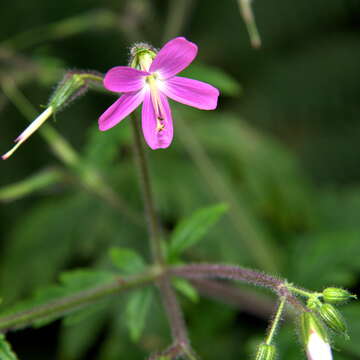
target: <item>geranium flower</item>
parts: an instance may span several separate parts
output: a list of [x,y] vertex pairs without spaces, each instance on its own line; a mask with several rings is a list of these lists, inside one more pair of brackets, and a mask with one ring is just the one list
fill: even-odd
[[183,77],[175,76],[188,66],[193,61],[197,54],[197,46],[183,37],[178,37],[166,43],[153,59],[145,50],[143,58],[139,61],[140,69],[124,66],[114,67],[107,72],[104,79],[104,87],[113,92],[123,93],[119,99],[104,112],[99,119],[99,129],[105,131],[116,125],[142,104],[142,128],[145,139],[151,149],[167,148],[171,144],[173,137],[173,129],[171,109],[168,102],[168,98],[199,109],[212,110],[216,108],[219,91],[215,87],[203,82]]

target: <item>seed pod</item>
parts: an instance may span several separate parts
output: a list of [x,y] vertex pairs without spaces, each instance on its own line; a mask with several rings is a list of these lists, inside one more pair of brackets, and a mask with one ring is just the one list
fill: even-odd
[[333,305],[326,303],[321,306],[318,312],[322,319],[326,324],[330,328],[336,332],[342,334],[347,335],[347,328],[344,320],[342,315],[341,314]]
[[324,301],[330,303],[339,303],[344,302],[352,298],[357,299],[356,295],[354,295],[350,294],[347,290],[339,288],[331,287],[324,289],[323,294]]

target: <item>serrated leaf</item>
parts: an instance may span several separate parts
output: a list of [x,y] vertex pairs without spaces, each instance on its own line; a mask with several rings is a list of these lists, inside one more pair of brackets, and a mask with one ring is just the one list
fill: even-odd
[[233,96],[237,96],[241,94],[242,88],[235,78],[230,75],[220,68],[203,64],[192,64],[192,66],[184,70],[181,74],[183,76],[196,79],[202,81],[206,82],[218,88],[222,94]]
[[145,324],[147,315],[153,298],[153,293],[151,288],[145,288],[137,291],[131,294],[129,298],[126,306],[125,315],[126,321],[129,331],[130,337],[132,341],[137,342],[140,338],[142,334]]
[[187,280],[180,278],[174,278],[173,280],[172,278],[172,283],[176,290],[177,290],[190,300],[195,303],[199,301],[199,295],[197,291]]
[[115,247],[110,249],[110,257],[114,265],[125,273],[128,274],[132,274],[141,272],[145,267],[145,263],[142,257],[132,249]]
[[18,358],[12,350],[11,346],[6,340],[4,335],[2,334],[0,334],[0,360],[17,360]]
[[225,204],[219,204],[201,209],[195,212],[190,216],[181,221],[176,227],[170,238],[169,249],[169,258],[176,257],[188,248],[200,241],[207,233],[210,229],[210,227],[216,223],[224,213],[228,210],[228,206]]

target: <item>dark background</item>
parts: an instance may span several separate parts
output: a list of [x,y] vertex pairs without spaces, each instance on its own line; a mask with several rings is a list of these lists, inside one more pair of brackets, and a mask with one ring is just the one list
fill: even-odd
[[[167,151],[149,152],[158,209],[166,232],[170,232],[178,221],[198,208],[218,202],[228,202],[230,196],[235,204],[232,215],[225,217],[201,243],[187,253],[187,260],[233,263],[269,271],[316,292],[330,285],[350,288],[355,292],[359,286],[360,230],[359,102],[360,26],[360,4],[354,0],[319,0],[298,2],[254,0],[253,8],[263,44],[260,49],[252,49],[236,0],[160,1],[66,1],[37,0],[26,2],[14,0],[0,3],[0,82],[15,80],[18,88],[37,109],[44,104],[66,69],[91,69],[103,72],[116,65],[125,65],[128,60],[128,49],[134,41],[146,41],[160,48],[164,42],[176,36],[184,36],[198,45],[199,51],[191,76],[212,83],[222,91],[217,111],[209,113],[174,105],[175,141]],[[71,180],[63,180],[14,200],[5,202],[0,206],[0,287],[5,306],[56,280],[61,271],[82,267],[108,267],[107,249],[115,245],[135,248],[147,258],[146,234],[70,176]],[[12,334],[8,338],[21,359],[139,359],[168,343],[168,330],[158,301],[139,344],[130,341],[121,320],[121,302],[117,302],[101,319],[80,323],[73,329],[58,322],[37,330],[29,329]],[[142,208],[131,153],[131,133],[126,121],[106,134],[97,132],[97,118],[114,101],[106,95],[90,92],[58,115],[53,125],[84,158],[84,162],[96,168],[107,180],[114,191],[124,197],[139,212]],[[256,343],[264,337],[268,315],[257,309],[237,308],[204,299],[195,304],[184,298],[183,303],[193,345],[204,359],[252,358]],[[44,169],[63,168],[39,134],[35,134],[11,159],[1,163],[0,185],[4,187],[27,178]],[[19,110],[3,91],[0,95],[0,151],[6,152],[27,123]],[[339,342],[335,359],[360,359],[360,348],[356,339],[360,334],[360,307],[354,303],[343,308],[349,323],[352,340]],[[289,319],[278,334],[278,350],[282,359],[304,359],[293,324]],[[199,149],[190,144],[194,135],[213,167],[207,169],[202,160],[198,161]],[[270,306],[273,299],[266,291],[256,291],[256,295]],[[268,261],[259,257],[258,242],[266,244]],[[191,135],[177,126],[176,117],[185,123]]]

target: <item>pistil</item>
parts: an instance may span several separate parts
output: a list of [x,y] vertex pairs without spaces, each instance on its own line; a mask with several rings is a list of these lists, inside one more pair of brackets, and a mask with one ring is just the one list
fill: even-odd
[[155,75],[150,75],[146,79],[150,89],[151,98],[155,113],[157,125],[156,128],[157,131],[160,132],[165,128],[166,121],[166,117],[165,113],[160,97],[158,89],[156,82],[157,82]]

